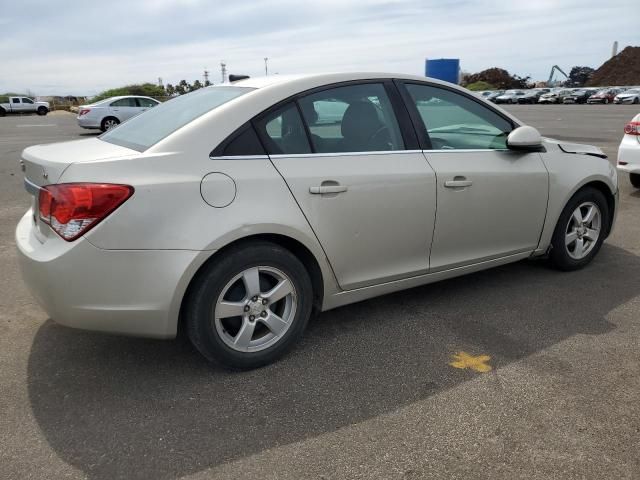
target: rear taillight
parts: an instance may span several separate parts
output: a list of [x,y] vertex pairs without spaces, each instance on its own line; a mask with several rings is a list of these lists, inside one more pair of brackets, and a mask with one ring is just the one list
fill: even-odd
[[640,122],[630,122],[625,125],[624,130],[625,134],[632,135],[640,135]]
[[39,215],[41,220],[48,225],[65,240],[72,241],[85,233],[105,218],[132,195],[134,191],[133,187],[125,185],[89,183],[70,183],[50,185],[41,188],[39,194]]
[[79,116],[82,116],[89,113],[92,110],[90,109],[83,109],[79,111]]

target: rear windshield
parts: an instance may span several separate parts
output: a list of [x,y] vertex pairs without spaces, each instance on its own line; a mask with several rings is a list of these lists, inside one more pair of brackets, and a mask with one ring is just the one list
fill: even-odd
[[191,93],[174,98],[130,119],[117,127],[105,133],[98,138],[104,141],[136,150],[143,151],[155,144],[183,126],[204,114],[233,99],[253,90],[253,88],[229,86],[203,88]]

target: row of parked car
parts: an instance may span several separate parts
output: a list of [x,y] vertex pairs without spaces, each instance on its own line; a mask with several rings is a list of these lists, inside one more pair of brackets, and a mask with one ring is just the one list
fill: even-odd
[[594,104],[598,103],[605,104],[613,103],[620,104],[640,104],[640,86],[638,87],[558,88],[537,88],[524,90],[520,89],[506,90],[493,90],[476,92],[477,94],[487,100],[500,104],[586,104]]

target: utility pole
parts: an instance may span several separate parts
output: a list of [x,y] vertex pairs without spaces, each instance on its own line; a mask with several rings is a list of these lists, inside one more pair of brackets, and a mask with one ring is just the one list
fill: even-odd
[[268,57],[264,57],[265,71],[265,76],[268,76]]
[[204,82],[205,86],[209,84],[209,70],[208,72],[207,67],[205,67],[204,72]]
[[221,68],[221,74],[222,82],[223,84],[226,80],[227,71],[226,66],[226,64],[223,60],[220,64]]
[[163,82],[161,77],[158,77],[158,85],[159,87],[163,87]]

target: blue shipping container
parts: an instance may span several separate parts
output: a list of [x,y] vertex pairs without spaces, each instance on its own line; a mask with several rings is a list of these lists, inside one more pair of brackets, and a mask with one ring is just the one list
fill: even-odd
[[425,66],[425,75],[437,79],[457,84],[459,83],[460,63],[460,59],[426,59]]

